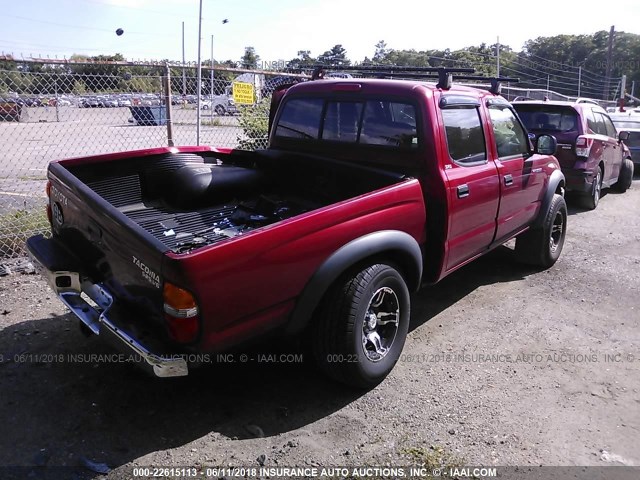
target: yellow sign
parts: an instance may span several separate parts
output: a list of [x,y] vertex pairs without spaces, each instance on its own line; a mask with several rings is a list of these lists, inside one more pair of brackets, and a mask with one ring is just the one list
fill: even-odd
[[256,103],[255,102],[254,87],[252,83],[234,82],[233,85],[233,99],[236,104],[242,104],[248,105]]

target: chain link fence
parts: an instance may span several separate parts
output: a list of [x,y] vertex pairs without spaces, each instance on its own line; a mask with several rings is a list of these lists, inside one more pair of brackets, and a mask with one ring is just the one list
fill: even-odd
[[[196,69],[160,65],[134,66],[89,64],[83,65],[0,62],[0,141],[4,147],[0,159],[0,260],[24,255],[24,241],[31,235],[48,232],[49,227],[45,212],[45,190],[47,165],[50,161],[73,157],[174,145],[206,145],[255,149],[266,146],[269,97],[272,88],[290,77],[276,72],[259,72],[203,69],[200,105],[200,129],[197,128],[198,108]],[[250,105],[235,105],[232,92],[234,82],[239,82],[251,89]]]
[[[0,141],[4,147],[0,162],[0,260],[24,256],[24,241],[31,235],[48,232],[49,227],[45,212],[45,189],[47,164],[53,160],[90,155],[174,145],[208,145],[252,150],[266,147],[270,94],[278,85],[299,81],[303,75],[269,71],[255,71],[218,67],[213,71],[209,68],[202,68],[200,108],[198,112],[197,71],[193,66],[139,65],[122,62],[77,64],[5,61],[0,60]],[[522,89],[504,84],[503,95],[511,101],[518,96],[541,99],[576,100],[547,90]],[[234,99],[244,99],[243,104],[235,104]]]

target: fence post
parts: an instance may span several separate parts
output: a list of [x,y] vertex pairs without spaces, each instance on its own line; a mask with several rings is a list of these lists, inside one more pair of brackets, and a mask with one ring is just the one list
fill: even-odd
[[56,121],[56,122],[60,122],[59,113],[59,99],[57,83],[57,77],[54,83],[55,101]]
[[169,148],[174,146],[172,126],[172,110],[171,91],[171,87],[170,68],[168,62],[165,66],[165,74],[163,77],[164,84],[166,116],[167,136],[167,140]]

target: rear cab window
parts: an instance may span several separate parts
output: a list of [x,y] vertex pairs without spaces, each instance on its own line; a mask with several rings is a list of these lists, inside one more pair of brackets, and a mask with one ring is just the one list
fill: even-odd
[[293,98],[287,100],[282,107],[274,132],[275,139],[287,139],[306,140],[316,142],[335,142],[360,145],[366,145],[414,150],[420,146],[417,124],[416,108],[412,103],[392,99],[374,98],[351,100],[339,100],[334,97],[328,98]]

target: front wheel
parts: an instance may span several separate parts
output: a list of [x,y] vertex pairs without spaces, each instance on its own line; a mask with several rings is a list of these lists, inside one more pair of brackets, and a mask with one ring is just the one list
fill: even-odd
[[220,116],[221,116],[225,115],[226,111],[224,107],[221,105],[217,105],[215,108],[215,113]]
[[564,198],[558,194],[554,194],[541,226],[536,228],[532,228],[517,237],[516,242],[516,256],[521,262],[545,268],[551,267],[558,259],[562,251],[566,234],[567,218],[567,208]]
[[383,380],[394,367],[404,346],[409,324],[410,306],[409,291],[403,278],[397,270],[386,264],[375,264],[364,269],[353,276],[338,281],[327,294],[319,308],[310,331],[315,359],[321,369],[332,378],[348,385],[360,388],[372,388]]

